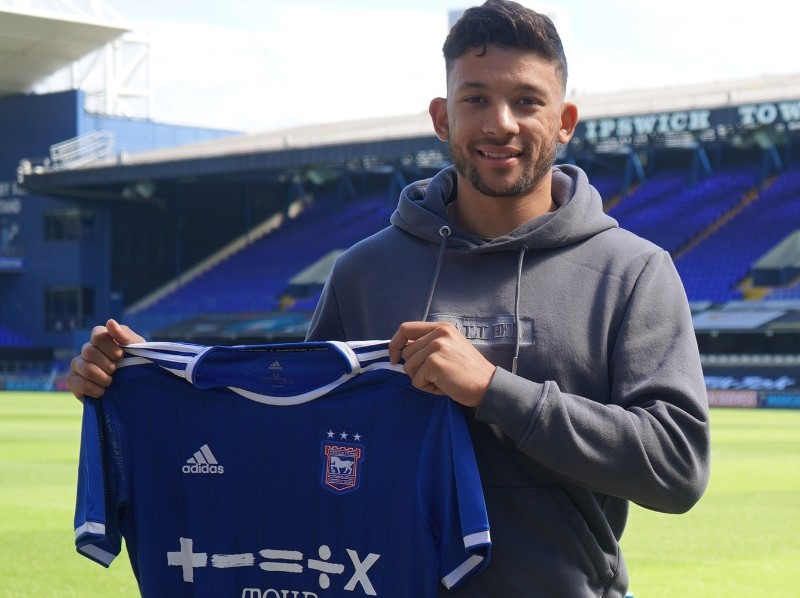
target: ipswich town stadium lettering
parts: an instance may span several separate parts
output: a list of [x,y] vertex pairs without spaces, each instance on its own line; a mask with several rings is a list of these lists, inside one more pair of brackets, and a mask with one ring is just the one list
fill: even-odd
[[744,127],[766,126],[800,122],[800,100],[778,102],[769,102],[714,109],[702,109],[595,119],[586,121],[578,129],[575,136],[584,138],[590,142],[595,142],[618,138],[649,136],[675,133],[707,131],[721,125]]
[[741,125],[769,125],[779,122],[787,123],[800,121],[800,101],[793,102],[768,103],[740,106],[738,110]]
[[709,110],[697,110],[658,114],[643,115],[610,119],[612,118],[586,121],[585,138],[591,141],[595,141],[617,137],[626,137],[643,135],[662,134],[674,132],[695,131],[705,130],[711,127],[709,118],[711,113]]

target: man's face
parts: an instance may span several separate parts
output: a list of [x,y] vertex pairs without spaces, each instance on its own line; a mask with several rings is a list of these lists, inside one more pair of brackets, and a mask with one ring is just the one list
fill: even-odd
[[481,57],[476,49],[454,60],[448,79],[448,97],[446,103],[447,139],[452,159],[459,173],[479,192],[489,197],[516,197],[531,192],[544,177],[548,176],[555,161],[558,142],[566,143],[572,131],[565,133],[562,124],[563,91],[561,79],[553,63],[533,51],[504,48],[490,45]]

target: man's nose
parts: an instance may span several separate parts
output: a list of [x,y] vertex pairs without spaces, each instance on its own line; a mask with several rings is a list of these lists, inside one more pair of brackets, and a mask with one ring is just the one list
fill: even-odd
[[499,102],[492,105],[487,111],[483,129],[484,133],[500,137],[504,137],[509,135],[513,135],[519,132],[519,126],[512,107],[504,102]]

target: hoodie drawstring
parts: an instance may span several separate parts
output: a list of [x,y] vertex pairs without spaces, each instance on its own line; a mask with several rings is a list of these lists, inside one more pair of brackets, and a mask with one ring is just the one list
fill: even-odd
[[520,250],[518,258],[517,277],[516,281],[514,314],[515,324],[515,338],[514,355],[512,361],[511,373],[516,374],[521,341],[521,327],[519,311],[520,303],[522,270],[526,249],[523,245]]
[[[521,341],[520,304],[522,271],[526,249],[524,245],[520,250],[518,258],[515,294],[514,316],[515,336],[514,353],[512,361],[511,373],[516,374]],[[448,239],[452,232],[449,226],[445,225],[438,230],[441,240],[439,253],[433,278],[422,319],[421,321],[427,321],[430,309],[440,274]]]
[[439,229],[439,234],[441,238],[441,244],[434,275],[427,301],[423,316],[421,321],[427,321],[435,290],[437,285],[440,272],[444,257],[447,241],[452,232],[449,226],[445,225]]

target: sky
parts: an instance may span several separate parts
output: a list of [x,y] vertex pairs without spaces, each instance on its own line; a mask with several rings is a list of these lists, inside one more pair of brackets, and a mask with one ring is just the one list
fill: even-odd
[[[430,98],[444,95],[444,64],[440,50],[448,29],[448,10],[470,7],[470,0],[219,0],[211,3],[194,0],[104,0],[137,31],[146,33],[150,43],[152,99],[151,118],[161,122],[257,132],[303,125],[426,112]],[[800,61],[796,47],[800,4],[795,0],[761,0],[751,3],[716,0],[549,0],[539,5],[556,6],[564,17],[561,29],[570,69],[568,91],[583,94],[787,74],[800,74]],[[537,7],[535,0],[523,0],[527,5]]]

